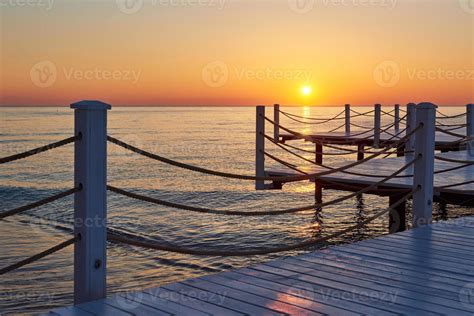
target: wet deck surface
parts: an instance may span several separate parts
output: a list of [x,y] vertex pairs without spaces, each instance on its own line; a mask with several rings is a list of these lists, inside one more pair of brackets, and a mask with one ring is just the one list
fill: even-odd
[[117,295],[105,299],[53,311],[48,315],[275,315],[280,314],[303,315],[358,315],[362,314],[381,315],[472,315],[474,311],[474,217],[467,217],[437,224],[347,245],[333,247],[299,256],[272,261],[242,269],[203,277],[172,284],[127,295]]

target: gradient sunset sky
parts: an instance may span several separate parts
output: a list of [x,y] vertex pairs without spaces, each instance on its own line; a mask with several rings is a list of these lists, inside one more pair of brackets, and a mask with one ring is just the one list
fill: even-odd
[[[474,101],[474,0],[174,0],[116,0],[88,1],[68,0],[0,0],[1,28],[1,50],[0,105],[65,105],[81,99],[99,99],[115,105],[214,105],[299,104],[305,105],[366,104],[381,103],[386,104],[428,101],[440,104],[466,104]],[[309,95],[302,93],[303,86],[311,88]]]

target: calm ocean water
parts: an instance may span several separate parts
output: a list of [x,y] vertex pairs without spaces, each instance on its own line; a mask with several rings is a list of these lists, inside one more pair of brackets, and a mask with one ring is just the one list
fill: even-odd
[[[295,215],[242,218],[192,213],[148,204],[109,193],[108,198],[109,226],[119,232],[128,232],[185,246],[194,246],[209,249],[250,249],[295,243],[307,238],[327,235],[345,228],[387,207],[389,199],[367,195],[316,211],[309,211]],[[109,112],[109,134],[141,148],[181,161],[217,170],[246,174],[254,173],[255,109],[251,107],[147,108],[128,108],[112,108]],[[141,157],[109,144],[108,180],[110,184],[129,190],[180,203],[232,210],[258,210],[277,209],[314,203],[314,185],[306,182],[286,185],[283,191],[255,191],[253,182],[217,178],[179,169]],[[304,251],[246,258],[199,257],[161,252],[109,243],[108,252],[108,294],[158,286],[167,283],[244,266],[271,259],[298,254]],[[73,246],[53,255],[0,277],[0,312],[7,314],[42,312],[52,308],[71,304],[73,297]],[[0,212],[45,197],[73,186],[73,145],[64,147],[25,159],[0,166]],[[6,266],[54,245],[70,237],[73,217],[72,197],[0,221],[0,267]],[[0,156],[6,156],[71,136],[73,132],[73,111],[66,108],[0,108]],[[388,219],[385,217],[341,238],[333,240],[331,244],[350,242],[381,235],[387,232]],[[327,117],[337,114],[341,107],[284,108],[295,114]],[[339,125],[331,123],[307,129],[282,119],[282,124],[304,132],[329,130]],[[472,214],[472,209],[447,205],[448,218]],[[286,155],[267,142],[268,151],[296,163],[301,163]],[[332,199],[348,193],[326,190],[323,198]],[[448,115],[462,112],[463,108],[445,108],[441,110]],[[324,158],[327,164],[342,159],[355,160],[353,155],[342,158]],[[358,119],[356,123],[372,127],[371,118]],[[445,218],[437,205],[435,219]],[[311,149],[311,145],[300,142],[300,146]],[[267,108],[267,114],[272,115],[273,108]],[[272,128],[267,125],[267,133],[271,135]]]

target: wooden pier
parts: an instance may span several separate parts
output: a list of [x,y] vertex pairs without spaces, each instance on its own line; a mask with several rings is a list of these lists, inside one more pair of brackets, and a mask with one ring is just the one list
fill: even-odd
[[445,222],[436,223],[425,227],[346,245],[336,246],[295,257],[272,261],[250,267],[189,280],[139,292],[117,295],[104,299],[52,311],[48,315],[240,315],[275,315],[279,314],[308,315],[471,315],[474,311],[474,216]]

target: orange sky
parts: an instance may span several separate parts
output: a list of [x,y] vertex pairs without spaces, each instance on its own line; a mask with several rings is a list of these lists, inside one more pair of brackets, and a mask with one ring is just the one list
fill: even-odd
[[[280,103],[312,105],[394,103],[429,101],[439,104],[465,104],[474,101],[474,9],[468,0],[192,0],[128,0],[128,7],[123,0],[82,1],[38,0],[24,6],[22,0],[4,0],[0,3],[1,25],[1,48],[0,105],[65,105],[81,99],[100,99],[116,105],[247,105]],[[302,86],[312,86],[311,96],[304,96],[300,91]]]

